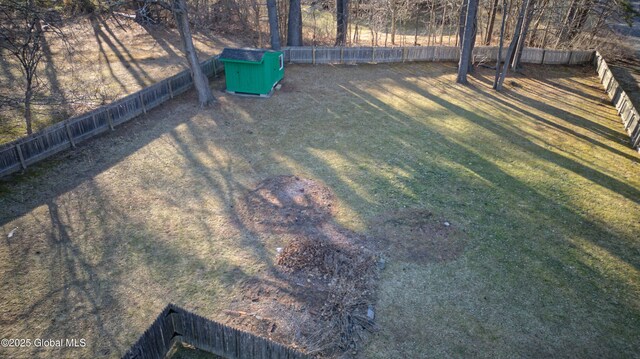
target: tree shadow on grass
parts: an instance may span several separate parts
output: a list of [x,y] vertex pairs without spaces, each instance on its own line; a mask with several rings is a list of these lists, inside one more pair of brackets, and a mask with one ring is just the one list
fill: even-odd
[[[580,311],[589,309],[591,317],[611,317],[631,329],[623,314],[637,314],[632,304],[626,303],[600,311],[601,298],[609,298],[607,286],[624,291],[624,281],[598,273],[569,238],[581,236],[637,269],[637,255],[632,240],[605,228],[508,173],[481,153],[505,151],[446,134],[430,116],[442,116],[442,109],[434,112],[409,97],[406,102],[419,109],[413,114],[395,107],[364,90],[358,82],[340,81],[310,94],[305,91],[293,94],[303,107],[313,103],[318,111],[300,119],[303,110],[286,107],[279,110],[286,118],[265,118],[255,99],[244,99],[224,105],[224,111],[208,110],[198,112],[193,94],[179,98],[195,104],[177,109],[179,116],[156,122],[145,117],[125,126],[117,133],[95,141],[70,158],[58,169],[49,169],[31,182],[9,186],[16,191],[2,198],[6,214],[11,206],[16,206],[9,216],[2,218],[2,225],[70,191],[98,180],[98,176],[124,160],[147,162],[156,169],[145,175],[131,163],[130,173],[121,170],[120,175],[143,179],[140,183],[168,198],[160,200],[174,208],[175,216],[195,224],[197,240],[186,243],[208,242],[209,253],[223,245],[230,246],[270,270],[274,268],[272,251],[260,241],[262,234],[249,226],[238,211],[237,202],[258,181],[277,174],[301,173],[329,184],[345,207],[369,220],[368,211],[392,210],[408,203],[452,216],[456,221],[465,222],[476,239],[459,265],[476,268],[479,251],[485,256],[479,283],[513,297],[504,300],[503,317],[518,324],[526,324],[508,305],[527,305],[527,297],[539,289],[557,288],[542,282],[547,277],[561,283],[566,293],[545,295],[545,300],[578,316],[571,324],[582,329],[590,325]],[[199,284],[189,275],[208,266],[207,257],[195,249],[184,250],[179,241],[167,246],[168,235],[141,220],[131,218],[127,207],[119,209],[107,208],[103,211],[118,213],[96,227],[109,228],[118,222],[132,223],[133,231],[120,231],[130,239],[117,247],[106,233],[98,236],[125,256],[139,256],[141,265],[129,264],[133,268],[148,268],[156,280],[194,280],[165,296],[182,306],[203,305],[203,297],[215,298],[215,291],[198,294]],[[446,111],[514,144],[516,149],[579,175],[633,200],[639,190],[578,162],[545,149],[514,128],[446,100],[409,81],[396,79],[390,70],[377,80],[393,82],[442,107]],[[181,162],[172,166],[190,181],[176,184],[161,177],[162,154],[150,150],[143,156],[131,156],[153,141],[170,141]],[[225,263],[228,274],[211,272],[227,285],[264,279],[241,265]],[[214,226],[208,220],[215,209],[206,208],[208,196],[219,204],[217,215],[228,219],[231,240],[218,243]],[[523,355],[535,353],[521,343],[524,336],[515,334],[504,340],[519,347]],[[113,191],[127,191],[125,178],[106,178],[99,181],[114,184]],[[61,228],[46,237],[56,238],[62,230],[72,240],[82,229]],[[116,322],[105,326],[110,333],[129,322],[124,313]],[[93,223],[92,204],[76,212],[87,213],[86,217],[73,222]],[[99,278],[103,274],[69,269],[76,277]],[[30,185],[53,187],[32,191],[23,204],[18,192],[32,189]],[[61,246],[60,255],[79,255],[79,249]],[[110,195],[87,195],[107,207]],[[186,188],[179,197],[171,196],[173,185]],[[167,116],[164,105],[147,116]],[[480,313],[485,304],[479,299],[470,304]],[[59,218],[61,205],[46,209]],[[407,308],[399,316],[415,316],[414,308]],[[96,266],[84,258],[75,267]],[[547,315],[546,310],[535,307],[533,315]],[[563,300],[577,297],[579,301],[568,306]],[[548,352],[555,355],[562,349],[554,345]],[[15,252],[16,261],[26,258],[19,250]],[[609,342],[605,338],[584,351]],[[117,254],[106,255],[103,267]],[[121,152],[108,152],[110,147],[122,147]],[[557,329],[561,323],[539,325]],[[171,288],[171,283],[160,283],[161,288]],[[57,177],[65,178],[62,184],[53,180]],[[130,203],[148,203],[132,198]],[[578,265],[577,273],[567,267]],[[380,85],[379,93],[389,90]],[[598,333],[607,328],[596,326]],[[604,344],[597,352],[607,351]],[[456,98],[469,94],[455,93]],[[518,202],[528,205],[519,209]],[[164,241],[153,241],[159,235]],[[313,73],[315,68],[302,68]],[[201,313],[210,317],[216,313]]]
[[[411,83],[406,82],[402,85],[410,88],[426,98],[446,108],[456,114],[472,122],[501,137],[515,140],[521,149],[530,152],[536,156],[577,174],[616,193],[621,195],[632,201],[640,200],[640,190],[608,175],[560,154],[550,151],[533,142],[522,135],[510,130],[498,123],[427,92]],[[627,246],[608,240],[609,232],[601,229],[598,224],[575,213],[565,205],[557,204],[562,210],[561,218],[569,218],[572,223],[587,223],[584,229],[589,229],[587,233],[596,231],[597,235],[590,233],[589,237],[607,239],[598,243],[640,271],[640,265],[637,261],[635,253],[629,252]],[[477,156],[473,156],[472,167],[466,163],[460,162],[464,167],[470,167],[485,178],[501,186],[508,185],[513,193],[529,193],[531,188],[505,173],[493,164]],[[541,195],[533,202],[538,203],[547,203],[550,199]],[[493,96],[481,90],[482,96]],[[522,98],[523,101],[531,101],[527,98]],[[480,90],[472,87],[476,92]],[[466,152],[463,148],[459,150]]]
[[576,116],[556,107],[509,90],[504,90],[501,94],[516,101],[512,102],[508,101],[500,97],[498,93],[483,92],[482,95],[488,97],[494,103],[509,109],[514,112],[536,120],[537,121],[551,127],[559,130],[569,135],[611,152],[628,160],[637,161],[638,157],[633,154],[621,151],[591,136],[579,132],[556,121],[552,121],[545,118],[528,110],[522,105],[518,106],[514,104],[529,104],[537,110],[548,113],[576,127],[587,129],[595,135],[602,138],[618,143],[626,143],[628,140],[623,133],[614,131],[607,127],[582,117]]
[[[111,74],[112,78],[117,81],[121,88],[125,91],[129,90],[113,71],[109,57],[102,44],[105,42],[111,51],[128,71],[141,88],[147,86],[152,82],[152,78],[138,65],[135,59],[128,51],[126,46],[120,42],[103,18],[98,16],[91,16],[90,19],[96,41],[98,45]],[[133,65],[136,69],[132,69]],[[124,53],[120,49],[124,51]]]

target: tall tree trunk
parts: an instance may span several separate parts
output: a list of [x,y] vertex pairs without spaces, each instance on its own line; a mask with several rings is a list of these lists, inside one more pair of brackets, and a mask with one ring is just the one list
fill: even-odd
[[415,27],[414,46],[418,46],[418,40],[419,24],[421,12],[421,9],[420,4],[416,4],[416,14]]
[[278,8],[279,25],[281,44],[285,44],[288,43],[287,33],[288,31],[288,15],[289,9],[288,5],[290,0],[276,0],[278,4],[277,8]]
[[391,20],[391,44],[395,44],[396,25],[397,17],[397,6],[395,0],[390,0]]
[[469,0],[463,0],[461,4],[458,27],[458,39],[457,43],[461,48],[462,50],[463,46],[463,38],[466,25],[466,21],[468,12],[468,4]]
[[528,8],[526,10],[526,17],[524,21],[517,45],[515,56],[511,66],[514,71],[518,71],[521,69],[520,62],[525,45],[525,42],[530,24],[533,17],[534,16],[535,0],[529,0]]
[[469,58],[468,61],[468,71],[469,73],[473,73],[473,51],[474,49],[477,36],[478,22],[477,13],[477,9],[476,11],[476,15],[473,22],[472,26],[472,32],[470,44],[470,50],[468,53]]
[[500,76],[500,72],[502,61],[502,54],[504,42],[504,37],[507,14],[506,9],[507,5],[507,0],[502,0],[502,16],[500,34],[498,50],[497,58],[496,63],[496,72],[494,81],[493,85],[493,89],[498,89],[498,85]]
[[353,33],[353,38],[352,43],[357,44],[359,41],[359,23],[358,25],[359,19],[358,20],[359,14],[359,0],[356,0],[355,4],[354,19],[355,27]]
[[447,5],[448,4],[444,3],[443,10],[443,14],[441,26],[440,31],[440,40],[439,42],[442,47],[443,44],[444,29],[445,27],[446,17],[447,11],[446,13],[447,7]]
[[522,26],[526,9],[528,6],[530,0],[525,0],[525,3],[521,7],[515,27],[514,34],[506,54],[502,72],[500,75],[496,88],[499,92],[502,88],[508,69],[511,62],[515,53],[515,49],[519,39]]
[[[490,45],[492,39],[493,31],[496,15],[499,0],[494,0],[494,1],[491,8],[487,26],[487,30],[484,43],[486,46]],[[501,16],[505,16],[504,12]]]
[[200,105],[203,107],[208,105],[215,101],[210,88],[207,77],[204,74],[201,69],[197,54],[193,44],[191,31],[188,19],[186,0],[174,0],[173,5],[173,11],[176,22],[182,41],[184,47],[185,55],[189,63],[193,80],[198,96]]
[[335,46],[344,46],[346,43],[347,30],[348,22],[348,0],[336,0],[336,16],[337,24],[336,39]]
[[258,39],[258,43],[257,47],[262,49],[263,45],[263,37],[261,26],[261,4],[257,1],[259,0],[254,0],[252,4],[253,5],[254,15],[254,22],[255,30],[257,31]]
[[267,0],[268,19],[269,23],[270,35],[270,40],[271,48],[275,50],[280,50],[281,46],[280,41],[280,37],[278,20],[277,5],[276,0]]
[[302,19],[301,4],[301,0],[290,0],[289,5],[288,29],[287,40],[287,46],[303,46],[302,31]]
[[472,56],[473,42],[475,38],[475,27],[477,19],[477,13],[479,0],[467,0],[465,23],[461,44],[462,48],[458,69],[457,83],[467,84],[467,74],[469,71],[470,66],[472,66],[471,61]]

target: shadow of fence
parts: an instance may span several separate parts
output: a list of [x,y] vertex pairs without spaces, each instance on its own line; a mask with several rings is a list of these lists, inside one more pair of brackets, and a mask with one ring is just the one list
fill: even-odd
[[625,129],[630,137],[630,143],[633,148],[640,150],[640,116],[637,110],[634,106],[630,98],[616,79],[605,60],[599,52],[595,52],[594,63],[601,82],[621,118]]
[[292,348],[277,343],[227,326],[195,314],[169,303],[153,323],[132,346],[122,358],[127,359],[164,359],[173,345],[179,342],[188,344],[198,349],[209,352],[226,359],[239,359],[243,358],[260,359],[308,359],[308,356]]
[[[24,169],[28,166],[69,148],[75,148],[77,144],[97,135],[113,129],[118,125],[128,121],[188,90],[193,84],[190,70],[185,70],[158,83],[90,112],[53,125],[33,134],[0,146],[0,177]],[[440,46],[415,47],[291,47],[283,49],[286,62],[300,64],[327,64],[382,63],[422,61],[458,61],[460,53],[458,47]],[[602,56],[593,50],[554,50],[531,48],[523,49],[522,62],[532,64],[563,65],[574,65],[595,63],[599,76],[614,104],[622,117],[625,128],[631,137],[631,145],[636,149],[640,144],[640,130],[638,113],[613,76]],[[473,54],[475,63],[493,61],[497,61],[498,47],[475,47]],[[217,55],[201,63],[204,72],[209,78],[222,72],[223,66]]]

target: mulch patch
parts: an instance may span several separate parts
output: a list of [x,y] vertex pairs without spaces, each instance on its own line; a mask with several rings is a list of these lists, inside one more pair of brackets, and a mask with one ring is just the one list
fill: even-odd
[[262,278],[254,278],[243,283],[241,298],[235,301],[228,312],[231,324],[287,344],[294,343],[300,348],[319,357],[348,357],[357,353],[366,333],[375,330],[374,318],[368,315],[375,302],[375,280],[377,276],[377,255],[366,246],[367,242],[364,236],[340,227],[332,221],[335,196],[326,186],[317,181],[293,176],[279,176],[264,180],[252,191],[247,194],[239,211],[241,218],[249,228],[258,232],[278,233],[285,244],[274,260],[274,270]]

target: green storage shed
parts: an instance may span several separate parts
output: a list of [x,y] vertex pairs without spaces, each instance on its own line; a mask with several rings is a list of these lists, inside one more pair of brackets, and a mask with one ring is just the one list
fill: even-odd
[[228,93],[259,95],[265,97],[270,96],[275,86],[284,77],[284,56],[282,52],[278,51],[255,49],[243,49],[225,48],[220,56],[220,61],[224,62],[227,91]]

